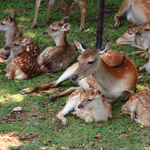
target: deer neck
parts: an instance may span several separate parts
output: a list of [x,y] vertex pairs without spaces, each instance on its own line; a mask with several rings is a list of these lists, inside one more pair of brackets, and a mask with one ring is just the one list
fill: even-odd
[[15,26],[14,26],[10,27],[10,29],[8,31],[7,30],[5,34],[6,44],[17,34],[18,30],[19,29]]
[[16,56],[25,51],[25,50],[24,46],[20,46],[22,47],[18,50],[16,51],[11,51],[10,54],[12,58],[16,57]]
[[66,32],[61,32],[60,34],[54,37],[53,38],[55,42],[56,46],[61,45],[65,43],[66,43],[67,39],[66,41]]

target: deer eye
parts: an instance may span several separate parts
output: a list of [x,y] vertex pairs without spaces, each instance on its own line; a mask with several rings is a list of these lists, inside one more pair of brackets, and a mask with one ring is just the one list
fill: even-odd
[[2,25],[4,25],[3,21],[1,24]]
[[88,99],[88,101],[92,101],[92,99]]
[[149,29],[145,29],[145,31],[149,31]]
[[86,64],[90,65],[93,64],[93,61],[90,61]]
[[52,31],[56,31],[58,30],[52,29]]
[[15,43],[14,46],[18,46],[19,45]]

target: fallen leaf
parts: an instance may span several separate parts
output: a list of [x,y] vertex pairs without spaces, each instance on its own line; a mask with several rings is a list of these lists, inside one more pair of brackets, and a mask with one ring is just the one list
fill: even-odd
[[19,107],[15,107],[11,110],[17,112],[22,110],[22,107],[18,106]]
[[70,148],[62,147],[60,148],[64,150],[68,149]]

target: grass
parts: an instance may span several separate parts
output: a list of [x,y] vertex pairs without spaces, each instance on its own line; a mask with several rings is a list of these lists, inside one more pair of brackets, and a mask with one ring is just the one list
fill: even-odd
[[[109,150],[113,149],[118,150],[123,148],[127,150],[141,150],[150,148],[150,139],[149,128],[143,128],[143,126],[130,120],[130,116],[122,114],[121,111],[122,102],[117,103],[113,109],[113,117],[107,122],[93,123],[87,124],[84,120],[68,115],[67,118],[69,122],[69,126],[63,126],[61,121],[57,119],[56,114],[65,106],[65,101],[68,96],[58,99],[57,102],[50,102],[49,98],[50,94],[58,93],[75,85],[71,81],[67,81],[61,84],[59,87],[51,89],[47,92],[43,94],[35,93],[28,95],[23,95],[19,94],[19,91],[25,88],[45,84],[53,81],[60,77],[63,72],[55,73],[46,73],[29,80],[7,80],[5,73],[1,71],[6,68],[6,64],[0,64],[0,143],[2,147],[6,141],[11,141],[11,144],[7,144],[7,149],[14,149],[25,150],[29,149],[33,150],[44,149],[96,149],[104,148]],[[55,46],[54,42],[51,38],[43,36],[42,34],[49,26],[53,21],[61,21],[64,10],[66,4],[65,0],[57,0],[56,5],[52,8],[51,15],[51,19],[48,25],[43,23],[46,18],[47,5],[42,5],[39,10],[37,27],[33,29],[30,28],[31,27],[34,16],[35,3],[27,0],[18,0],[14,2],[10,0],[10,2],[4,1],[1,4],[0,20],[4,17],[11,14],[12,10],[16,9],[18,13],[16,19],[20,31],[23,31],[23,36],[29,38],[38,43],[42,52],[47,46]],[[76,49],[72,41],[76,40],[91,48],[95,48],[96,40],[97,14],[97,0],[88,0],[87,10],[84,31],[78,32],[80,21],[80,9],[76,3],[72,5],[69,15],[71,27],[67,36],[68,41],[72,44],[73,48]],[[127,29],[134,26],[126,21],[125,17],[121,17],[121,25],[119,29],[113,29],[114,22],[113,18],[117,12],[121,4],[121,1],[115,0],[105,0],[105,15],[104,22],[103,45],[111,40],[112,42],[110,49],[113,49],[119,52],[123,52],[127,56],[132,52],[136,51],[137,49],[128,45],[121,45],[115,44],[115,40],[121,36]],[[149,76],[144,71],[138,75],[140,76],[137,85],[137,92],[145,88],[143,85],[146,83],[150,83]],[[137,66],[147,63],[139,56],[130,57]],[[0,47],[4,47],[5,43],[4,33],[0,31]],[[20,105],[24,109],[19,113],[14,113],[12,109]],[[18,137],[18,139],[13,143],[14,139]],[[23,30],[24,26],[29,28]],[[99,138],[94,137],[100,134]]]

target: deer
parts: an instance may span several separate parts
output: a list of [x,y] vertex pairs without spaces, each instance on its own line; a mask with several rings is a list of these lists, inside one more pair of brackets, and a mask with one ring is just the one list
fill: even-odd
[[122,106],[121,110],[124,114],[128,114],[130,115],[132,120],[136,120],[134,121],[141,124],[145,127],[149,127],[150,125],[150,88],[148,85],[147,89],[140,91],[131,96],[129,100]]
[[[23,36],[19,33],[20,34],[16,34],[19,32],[18,29],[17,24],[15,20],[15,19],[17,15],[17,11],[15,9],[11,14],[11,16],[8,16],[4,18],[0,21],[0,31],[4,31],[5,33],[6,45],[13,37],[18,36]],[[7,59],[9,56],[10,55],[10,51],[6,51],[3,47],[1,50],[0,48],[0,57],[4,58],[2,59]]]
[[82,80],[82,79],[91,75],[100,86],[102,88],[100,89],[101,93],[107,101],[111,103],[112,106],[119,100],[123,98],[124,100],[128,100],[131,95],[133,95],[136,87],[137,79],[137,71],[134,63],[126,56],[121,53],[111,50],[108,51],[110,44],[110,42],[101,47],[100,49],[83,49],[83,48],[81,44],[77,44],[77,46],[78,50],[82,50],[79,52],[83,53],[78,57],[78,67],[71,77],[74,81]]
[[[81,19],[79,31],[82,31],[84,28],[85,21],[86,7],[87,3],[86,0],[76,0],[76,3],[77,1],[79,5],[81,10]],[[35,14],[32,26],[30,27],[34,28],[36,27],[38,12],[40,6],[41,0],[36,0]],[[47,15],[45,23],[49,23],[48,22],[50,19],[50,15],[51,9],[55,2],[55,0],[48,0],[48,8]],[[67,0],[67,3],[65,11],[63,15],[63,18],[67,15],[73,1],[74,0]]]
[[150,73],[150,47],[146,49],[147,54],[149,55],[149,62],[144,65],[143,66],[138,68],[139,73],[140,72],[144,70],[146,70],[149,75]]
[[49,36],[53,38],[56,44],[56,46],[54,47],[51,46],[45,49],[39,56],[37,60],[38,63],[42,72],[58,72],[65,69],[69,67],[70,63],[74,61],[75,60],[75,56],[74,51],[72,47],[68,42],[66,38],[67,31],[68,31],[70,27],[70,23],[65,23],[67,22],[69,18],[67,17],[66,17],[62,19],[60,23],[60,21],[53,22],[47,30],[43,32],[44,37],[45,36]]
[[11,39],[8,44],[5,45],[5,49],[8,51],[10,51],[10,55],[11,59],[9,63],[7,64],[6,75],[8,78],[9,79],[14,79],[12,78],[19,79],[29,79],[38,75],[42,72],[41,71],[39,67],[36,59],[32,54],[25,50],[25,46],[22,43],[22,38],[18,37],[15,37]]
[[146,59],[150,58],[148,57],[150,56],[146,53],[146,49],[150,46],[149,42],[150,40],[150,35],[149,37],[150,31],[150,22],[148,22],[144,23],[142,26],[136,27],[132,27],[134,28],[129,29],[118,39],[116,41],[117,44],[128,44],[137,48],[145,50],[143,51],[137,51],[130,54],[131,55],[137,55],[142,53],[144,53],[140,56],[143,57]]
[[63,121],[63,125],[68,125],[68,121],[64,116],[70,113],[75,115],[80,118],[85,120],[87,122],[85,123],[90,123],[94,121],[96,122],[105,121],[105,122],[108,121],[108,118],[112,117],[112,110],[110,105],[106,100],[103,96],[102,98],[101,92],[97,90],[93,89],[88,89],[86,90],[80,87],[78,90],[76,90],[67,98],[65,107],[57,114],[57,117]]
[[114,19],[115,21],[114,28],[118,28],[120,25],[120,20],[119,20],[122,14],[126,13],[127,21],[136,25],[140,25],[144,24],[144,23],[149,21],[150,17],[150,13],[149,8],[150,8],[150,4],[148,0],[124,0],[118,12],[115,16]]

